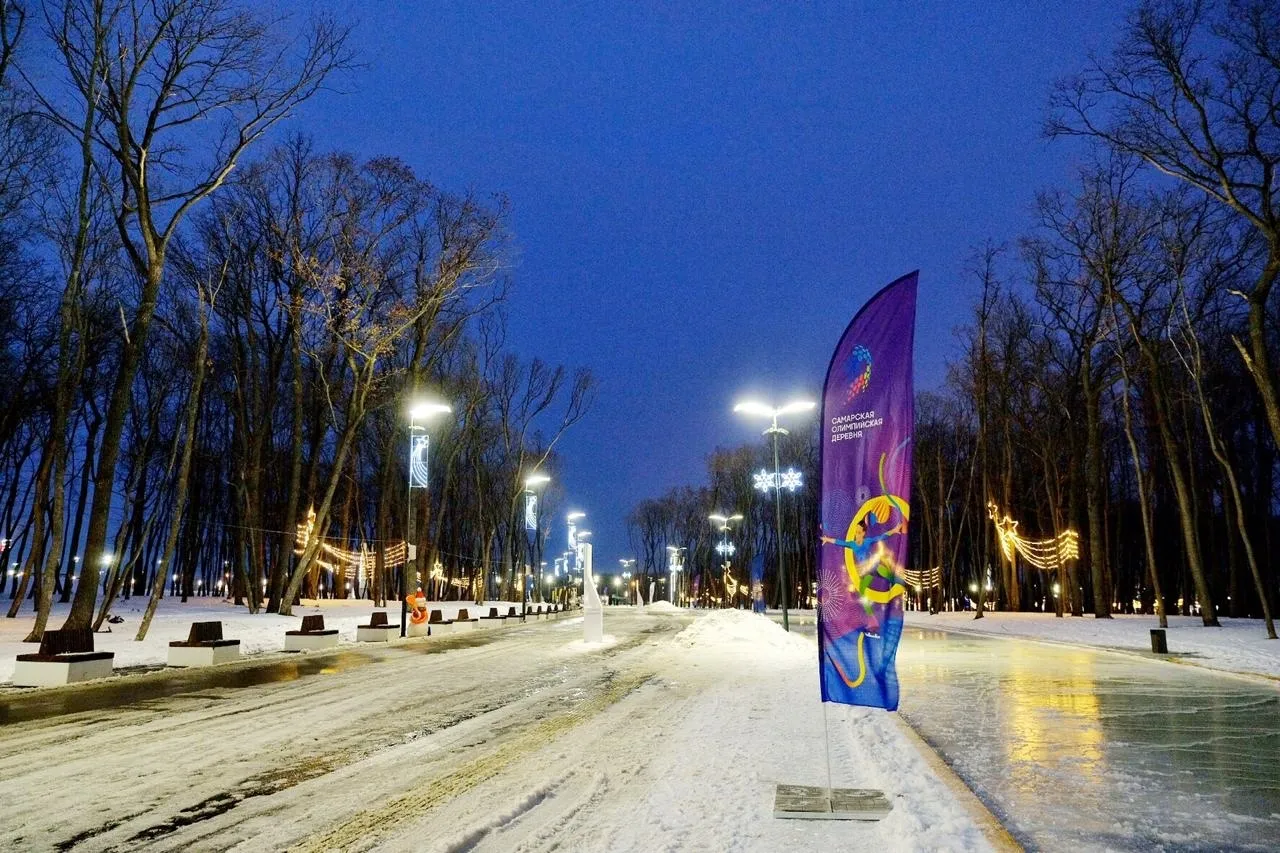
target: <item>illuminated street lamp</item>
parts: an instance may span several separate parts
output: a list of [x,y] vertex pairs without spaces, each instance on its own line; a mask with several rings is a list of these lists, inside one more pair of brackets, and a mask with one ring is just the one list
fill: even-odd
[[535,565],[539,561],[538,546],[540,542],[540,522],[537,491],[552,480],[546,473],[534,472],[526,477],[524,485],[524,496],[525,500],[524,515],[528,549],[527,569],[522,580],[522,609],[521,620],[524,621],[530,597],[530,586]]
[[769,417],[772,425],[762,434],[772,437],[774,468],[772,479],[767,485],[775,494],[779,576],[782,594],[781,599],[784,630],[789,630],[787,599],[788,585],[783,555],[782,534],[781,490],[786,487],[793,491],[800,486],[799,473],[789,468],[785,482],[779,463],[778,436],[788,434],[787,430],[778,426],[778,416],[810,411],[817,405],[811,401],[793,401],[776,408],[758,401],[743,401],[734,406],[734,411],[749,415]]
[[722,533],[722,541],[714,548],[721,556],[727,559],[736,552],[736,547],[728,539],[728,533],[733,523],[743,520],[743,515],[738,513],[727,516],[716,513],[708,516],[709,520],[713,522]]
[[683,569],[682,554],[688,548],[681,546],[667,546],[670,579],[669,584],[669,598],[672,605],[677,606],[677,598],[678,576]]
[[731,558],[736,551],[735,545],[729,541],[728,534],[732,524],[743,520],[743,514],[737,513],[728,516],[718,513],[714,513],[708,516],[709,520],[718,527],[722,534],[721,540],[714,548],[724,561],[723,565],[726,571],[731,562]]
[[419,425],[419,421],[426,421],[437,415],[452,412],[451,407],[445,403],[419,400],[411,405],[409,411],[409,471],[407,496],[406,543],[405,563],[401,572],[400,594],[401,602],[401,638],[406,635],[408,616],[407,598],[409,593],[408,580],[411,566],[416,567],[416,549],[414,525],[414,507],[413,492],[414,488],[429,489],[428,468],[429,438],[425,425]]
[[[631,590],[631,585],[630,580],[633,575],[631,569],[635,567],[637,561],[633,558],[619,558],[619,562],[622,569],[622,576],[629,581],[628,586],[629,594]],[[633,594],[631,602],[633,604],[637,603]]]

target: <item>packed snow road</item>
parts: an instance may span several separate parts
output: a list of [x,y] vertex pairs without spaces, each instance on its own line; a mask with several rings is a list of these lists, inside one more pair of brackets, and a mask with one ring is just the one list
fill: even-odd
[[[473,637],[246,662],[199,673],[133,675],[104,684],[97,699],[28,709],[0,727],[0,850],[304,850],[591,851],[843,849],[989,849],[976,819],[938,778],[889,714],[832,712],[831,752],[836,784],[884,787],[895,808],[881,823],[781,821],[771,817],[776,782],[824,783],[822,724],[812,640],[784,634],[767,620],[733,611],[691,616],[609,608],[605,618],[606,645],[583,644],[581,618],[505,629],[493,637]],[[132,678],[139,688],[131,698],[119,687]],[[267,665],[271,677],[238,674]]]
[[1077,647],[908,628],[897,659],[902,686],[902,713],[997,812],[1018,840],[1032,848],[1048,850],[1277,850],[1280,840],[1280,684]]

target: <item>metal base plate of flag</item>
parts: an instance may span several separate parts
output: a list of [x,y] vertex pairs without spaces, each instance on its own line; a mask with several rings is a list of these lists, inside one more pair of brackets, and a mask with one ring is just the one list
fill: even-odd
[[892,804],[882,791],[870,789],[830,788],[815,786],[777,784],[773,817],[789,819],[852,820],[872,821],[881,819],[892,810]]

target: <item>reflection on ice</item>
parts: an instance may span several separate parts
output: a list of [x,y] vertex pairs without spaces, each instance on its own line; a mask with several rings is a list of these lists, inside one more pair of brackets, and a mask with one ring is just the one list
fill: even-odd
[[1047,849],[1086,848],[1274,849],[1280,831],[1280,687],[1154,662],[1062,646],[915,630],[906,631],[898,658],[903,713],[1029,846]]

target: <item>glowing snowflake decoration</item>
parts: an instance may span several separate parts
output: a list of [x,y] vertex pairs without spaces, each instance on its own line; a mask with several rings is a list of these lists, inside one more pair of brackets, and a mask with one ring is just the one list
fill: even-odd
[[715,549],[720,555],[731,556],[736,552],[736,546],[730,542],[721,542],[716,545]]
[[763,492],[767,492],[771,489],[784,488],[793,492],[802,487],[803,483],[802,473],[793,469],[789,469],[779,473],[773,473],[763,470],[753,475],[754,481],[754,488]]

